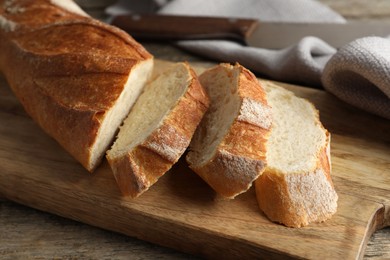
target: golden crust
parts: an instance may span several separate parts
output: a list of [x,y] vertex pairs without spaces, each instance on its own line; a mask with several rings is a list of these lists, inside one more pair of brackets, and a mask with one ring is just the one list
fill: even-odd
[[96,166],[91,164],[91,148],[95,141],[103,119],[107,112],[116,102],[123,90],[128,77],[133,68],[141,62],[153,57],[139,44],[123,31],[88,17],[77,15],[52,4],[48,1],[42,0],[32,1],[12,1],[12,5],[20,9],[11,13],[3,2],[0,13],[2,17],[15,25],[13,30],[0,30],[1,40],[0,66],[12,89],[30,116],[40,125],[42,129],[56,140],[89,171],[93,171]]
[[[215,190],[219,194],[226,198],[231,199],[249,189],[255,179],[264,171],[266,164],[266,144],[270,131],[272,118],[268,112],[270,109],[266,100],[265,92],[255,76],[249,71],[240,65],[236,64],[240,71],[238,87],[238,94],[242,104],[240,112],[238,116],[233,122],[228,132],[218,146],[214,155],[209,161],[201,165],[197,165],[191,162],[190,156],[186,156],[191,168]],[[266,109],[264,114],[258,115],[266,124],[261,126],[252,120],[248,120],[254,111],[243,111],[243,104],[248,100],[260,105]],[[209,69],[209,72],[216,70],[216,67]],[[227,64],[222,64],[218,66],[232,66]]]
[[331,173],[329,148],[330,142],[330,134],[326,130],[327,140],[325,146],[319,152],[317,156],[317,164],[313,171],[290,174],[283,174],[273,169],[267,168],[261,176],[256,180],[255,185],[257,200],[260,208],[267,216],[272,221],[280,223],[290,227],[302,227],[314,222],[322,222],[332,217],[337,209],[337,203],[338,197],[334,189],[330,174]]
[[224,197],[231,199],[249,189],[253,181],[264,171],[266,163],[266,142],[268,134],[268,130],[243,122],[235,120],[232,125],[228,133],[218,147],[216,153],[210,161],[200,167],[190,164],[190,168],[206,181],[216,192]]
[[265,167],[265,161],[253,159],[252,158],[230,153],[224,150],[217,150],[213,158],[203,166],[199,167],[189,166],[193,170],[207,183],[220,195],[226,198],[231,199],[248,190],[253,182],[263,171]]
[[138,197],[157,181],[157,179],[172,167],[172,163],[164,159],[163,157],[147,148],[140,146],[138,146],[123,157],[112,159],[107,157],[108,160],[121,193],[125,196],[130,196],[134,198]]
[[187,90],[170,113],[164,119],[160,127],[154,130],[150,136],[141,144],[136,147],[125,157],[118,159],[107,157],[110,164],[119,187],[123,195],[133,197],[137,197],[147,190],[166,172],[177,162],[188,146],[195,130],[207,109],[209,104],[209,100],[207,95],[203,88],[199,83],[197,77],[187,63],[186,66],[192,77]]

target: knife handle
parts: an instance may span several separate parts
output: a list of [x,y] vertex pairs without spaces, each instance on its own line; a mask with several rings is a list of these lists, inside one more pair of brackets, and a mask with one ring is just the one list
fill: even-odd
[[245,42],[245,40],[253,31],[258,25],[258,21],[253,19],[247,19],[204,17],[174,16],[170,15],[136,14],[134,15],[130,15],[116,16],[111,23],[116,26],[126,31],[136,39],[147,40],[172,40],[195,39],[231,39]]

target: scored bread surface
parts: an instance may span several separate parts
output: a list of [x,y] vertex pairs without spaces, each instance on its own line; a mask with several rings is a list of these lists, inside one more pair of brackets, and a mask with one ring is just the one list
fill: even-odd
[[58,142],[89,171],[93,171],[99,164],[106,151],[112,142],[118,128],[141,91],[152,70],[153,58],[145,49],[126,33],[114,27],[90,18],[72,1],[62,1],[36,0],[32,1],[12,0],[2,0],[0,4],[0,68],[13,91],[29,115],[40,125],[42,129]]
[[249,189],[252,183],[264,170],[266,163],[266,143],[272,123],[271,109],[267,104],[264,90],[256,78],[251,72],[240,65],[221,64],[204,72],[200,77],[201,83],[209,94],[211,102],[210,107],[201,122],[190,145],[190,150],[186,158],[190,167],[220,195],[226,198],[233,198]]
[[264,172],[255,182],[257,198],[260,208],[271,220],[292,227],[301,227],[313,222],[321,222],[327,220],[336,212],[338,198],[331,179],[330,142],[330,133],[321,125],[318,112],[312,104],[306,100],[297,97],[291,92],[268,82],[265,87],[269,103],[273,110],[274,119],[272,131],[268,141],[267,160],[268,164]]
[[143,193],[177,162],[188,146],[196,128],[208,107],[209,101],[206,93],[200,84],[196,75],[187,63],[179,63],[161,74],[147,85],[126,119],[112,148],[107,153],[107,158],[122,193],[136,198]]

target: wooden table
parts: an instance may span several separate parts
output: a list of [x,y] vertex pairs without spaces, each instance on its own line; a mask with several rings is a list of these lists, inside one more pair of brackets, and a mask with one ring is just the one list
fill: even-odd
[[[0,193],[0,258],[10,259],[43,258],[111,259],[142,259],[149,258],[172,259],[195,259],[195,257],[178,252],[174,250],[158,246],[122,235],[96,228],[77,222],[46,213],[7,201],[1,199]],[[385,0],[366,1],[362,0],[348,0],[344,1],[330,0],[321,0],[346,17],[352,19],[385,19],[390,20],[390,2]],[[366,249],[365,259],[376,259],[390,258],[390,227],[376,232],[371,238]],[[175,61],[188,60],[194,62],[210,62],[181,51],[171,46],[157,43],[145,43],[146,48],[158,58]]]

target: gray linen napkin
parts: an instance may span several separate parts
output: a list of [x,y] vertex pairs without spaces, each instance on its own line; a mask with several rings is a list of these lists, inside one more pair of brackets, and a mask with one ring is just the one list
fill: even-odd
[[305,37],[295,45],[285,49],[279,50],[273,50],[244,46],[234,42],[221,40],[201,40],[181,41],[177,42],[178,46],[194,53],[225,62],[238,62],[253,71],[276,80],[295,83],[302,83],[308,85],[317,87],[321,86],[321,82],[320,78],[324,67],[327,62],[336,51],[336,50],[320,39],[313,37]]
[[373,37],[365,37],[354,41],[340,49],[330,60],[326,65],[322,76],[322,80],[324,88],[338,97],[342,100],[350,104],[383,117],[390,119],[390,40],[385,38]]

